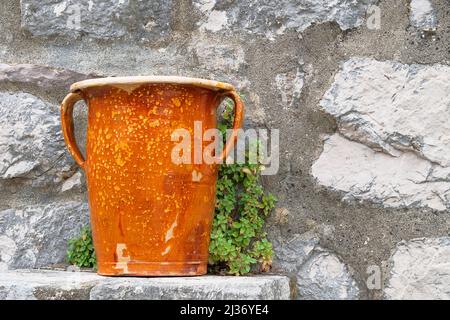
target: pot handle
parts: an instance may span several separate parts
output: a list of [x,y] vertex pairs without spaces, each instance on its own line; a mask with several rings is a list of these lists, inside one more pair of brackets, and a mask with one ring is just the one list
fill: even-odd
[[222,152],[222,153],[218,159],[219,163],[225,163],[227,157],[229,153],[233,148],[237,140],[238,135],[238,131],[242,126],[244,114],[244,106],[242,101],[236,91],[229,91],[224,93],[224,96],[228,97],[233,100],[234,104],[234,116],[233,129],[232,133],[227,142]]
[[84,100],[82,96],[78,93],[74,93],[72,92],[67,95],[62,102],[61,107],[61,120],[63,136],[69,151],[76,162],[84,171],[85,167],[85,160],[81,152],[78,147],[76,142],[74,133],[73,116],[73,110],[75,103],[81,100]]

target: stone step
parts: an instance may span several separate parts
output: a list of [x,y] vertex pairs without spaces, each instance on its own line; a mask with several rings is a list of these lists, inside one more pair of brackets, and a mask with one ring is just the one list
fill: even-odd
[[105,277],[92,272],[81,272],[42,270],[12,270],[0,272],[0,299],[16,300],[20,299],[35,300],[63,300],[67,299],[98,300],[106,299],[111,300],[165,300],[180,299],[193,300],[197,299],[218,300],[242,299],[255,300],[283,300],[291,298],[290,282],[288,277],[280,275],[234,276],[217,276],[211,275],[196,277],[167,277],[163,278]]

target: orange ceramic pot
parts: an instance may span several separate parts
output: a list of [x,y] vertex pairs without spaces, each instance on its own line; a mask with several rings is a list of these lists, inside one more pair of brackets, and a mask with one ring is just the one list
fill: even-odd
[[[180,127],[194,133],[194,123],[200,121],[202,132],[216,127],[216,109],[225,97],[230,97],[235,102],[235,118],[233,134],[218,159],[223,159],[232,148],[243,119],[243,104],[230,84],[208,80],[178,77],[125,77],[87,80],[71,85],[71,92],[64,100],[61,107],[62,129],[68,149],[76,161],[85,171],[88,188],[91,224],[98,265],[98,273],[103,275],[156,276],[204,275],[207,270],[209,240],[215,204],[215,186],[218,172],[217,163],[174,163],[171,155],[175,143],[171,134]],[[81,153],[75,142],[72,115],[74,104],[83,99],[88,107],[88,120],[86,158]],[[212,143],[201,141],[202,146]]]

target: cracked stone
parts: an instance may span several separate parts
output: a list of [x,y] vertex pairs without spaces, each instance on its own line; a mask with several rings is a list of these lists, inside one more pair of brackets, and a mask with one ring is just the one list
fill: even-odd
[[410,150],[430,161],[435,162],[443,166],[450,166],[450,136],[441,133],[450,131],[450,123],[450,67],[442,65],[409,65],[391,61],[382,62],[367,58],[353,58],[344,63],[333,84],[322,99],[321,104],[324,110],[336,118],[340,132],[351,140],[358,141],[378,150],[397,156],[404,150]]
[[442,65],[408,65],[390,61],[382,62],[366,58],[352,58],[343,64],[340,72],[336,75],[334,83],[324,96],[320,104],[325,111],[337,119],[338,133],[326,139],[323,152],[312,168],[312,173],[319,183],[333,190],[342,191],[344,200],[367,200],[386,207],[426,207],[442,211],[450,207],[448,185],[450,158],[450,136],[446,134],[450,129],[450,67]]

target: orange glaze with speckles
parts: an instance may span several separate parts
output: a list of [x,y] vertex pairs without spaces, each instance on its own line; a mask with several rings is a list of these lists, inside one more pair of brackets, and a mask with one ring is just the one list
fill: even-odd
[[[177,142],[171,140],[172,131],[182,127],[194,134],[194,121],[202,121],[202,131],[216,127],[216,108],[227,95],[235,101],[235,130],[241,126],[243,115],[243,105],[231,85],[200,79],[165,77],[129,77],[82,81],[72,86],[72,92],[64,100],[61,108],[63,134],[69,150],[78,164],[84,169],[87,179],[93,239],[98,261],[98,273],[102,275],[163,276],[201,275],[207,272],[208,249],[215,202],[215,186],[217,175],[217,164],[174,164],[171,159],[172,149]],[[82,99],[88,106],[88,123],[86,159],[84,159],[75,142],[73,128],[72,112],[75,102]],[[223,159],[232,147],[236,137],[236,131],[219,157]],[[204,147],[211,142],[202,142]]]

